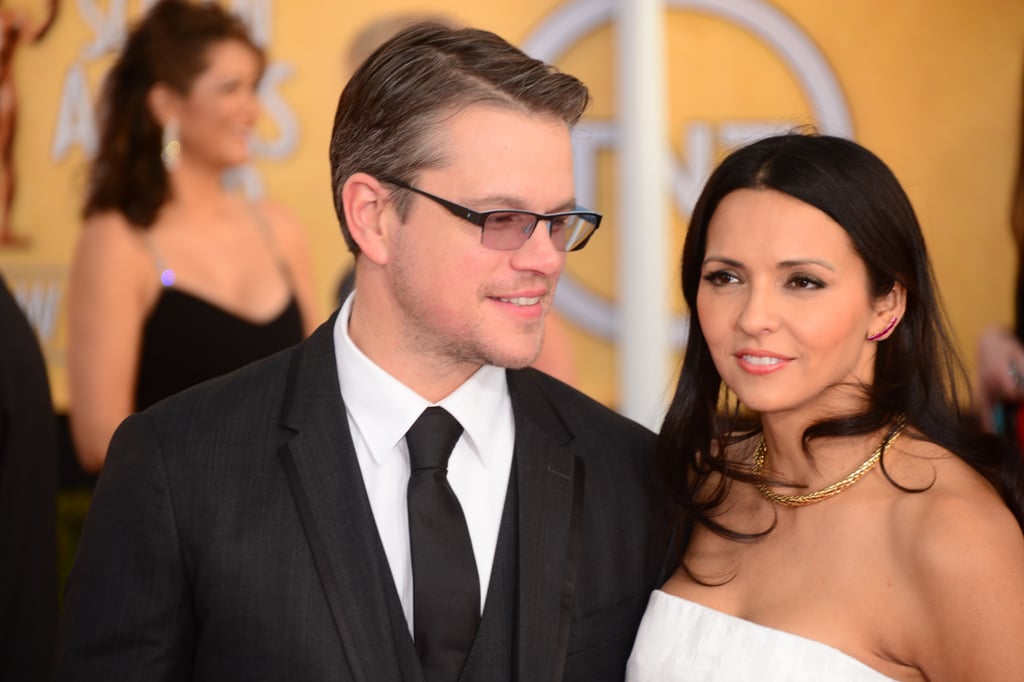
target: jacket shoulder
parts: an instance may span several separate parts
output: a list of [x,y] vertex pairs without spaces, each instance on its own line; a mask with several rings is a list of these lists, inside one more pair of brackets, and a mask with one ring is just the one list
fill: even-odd
[[591,432],[604,433],[620,433],[628,437],[653,441],[657,436],[646,427],[618,413],[577,389],[545,373],[531,368],[519,370],[509,370],[508,375],[510,391],[528,394],[532,390],[543,396],[551,410],[576,434]]
[[205,381],[159,401],[143,411],[157,422],[178,417],[193,418],[197,415],[208,414],[223,417],[234,412],[250,412],[271,400],[280,406],[283,390],[295,349],[284,350],[221,376]]

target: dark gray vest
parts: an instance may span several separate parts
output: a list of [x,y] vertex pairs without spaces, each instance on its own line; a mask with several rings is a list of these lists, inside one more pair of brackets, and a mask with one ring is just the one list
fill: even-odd
[[515,640],[518,587],[518,500],[515,463],[513,463],[502,517],[489,586],[481,623],[461,677],[460,682],[512,682],[516,677],[514,667],[516,644]]
[[[518,593],[518,500],[515,467],[513,462],[482,619],[465,667],[459,682],[511,682],[516,679],[514,670],[517,597]],[[411,635],[396,590],[390,589],[387,596],[388,614],[397,656],[404,680],[422,682],[423,678]],[[378,563],[386,572],[388,564],[382,550],[378,554]]]

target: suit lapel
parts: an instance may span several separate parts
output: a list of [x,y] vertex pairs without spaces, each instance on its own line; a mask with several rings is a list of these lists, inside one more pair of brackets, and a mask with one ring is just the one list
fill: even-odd
[[[395,633],[408,629],[393,627],[389,614],[398,599],[373,521],[358,465],[339,388],[333,350],[334,315],[294,352],[282,414],[282,426],[295,433],[280,452],[327,599],[355,680],[422,680],[411,640],[396,642]],[[507,372],[516,430],[514,451],[518,489],[519,577],[515,659],[519,680],[561,680],[574,599],[576,557],[581,539],[583,474],[582,461],[571,448],[572,436],[530,370]]]
[[531,371],[508,371],[508,382],[515,419],[515,453],[519,499],[519,605],[516,660],[519,680],[558,680],[562,677],[574,597],[576,557],[582,531],[582,460],[575,456],[570,444],[572,436],[558,417],[557,408],[540,388]]
[[[389,610],[398,599],[378,537],[353,446],[338,382],[333,345],[334,315],[297,349],[291,366],[281,424],[296,433],[280,452],[314,558],[316,567],[349,662],[354,680],[405,679],[415,676],[415,655],[411,641],[396,643]],[[408,668],[408,652],[412,652],[414,668]]]

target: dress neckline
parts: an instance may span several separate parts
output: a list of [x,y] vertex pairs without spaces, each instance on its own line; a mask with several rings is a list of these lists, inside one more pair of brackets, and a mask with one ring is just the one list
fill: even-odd
[[803,646],[825,651],[846,659],[850,664],[860,668],[866,673],[873,674],[880,680],[894,680],[857,658],[833,646],[823,642],[787,631],[760,624],[750,620],[724,612],[694,601],[657,589],[652,593],[651,604],[656,600],[660,601],[669,608],[687,610],[704,614],[730,622],[753,631],[770,632],[777,636],[798,643]]
[[298,304],[293,291],[289,296],[284,305],[276,312],[265,320],[253,318],[230,310],[201,296],[184,289],[173,286],[169,287],[162,287],[158,297],[146,319],[151,318],[155,312],[169,298],[179,297],[184,302],[193,304],[208,309],[211,313],[218,314],[254,328],[265,328],[273,325],[289,314],[292,308]]

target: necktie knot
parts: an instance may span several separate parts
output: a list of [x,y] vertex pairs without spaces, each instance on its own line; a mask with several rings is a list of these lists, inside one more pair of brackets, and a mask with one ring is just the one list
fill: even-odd
[[429,468],[446,469],[449,457],[463,430],[458,421],[442,407],[433,406],[426,409],[407,432],[406,437],[410,458],[410,466],[412,471]]

